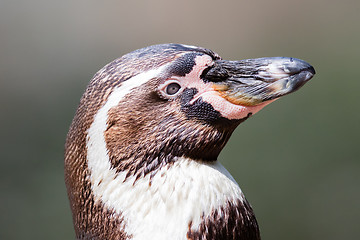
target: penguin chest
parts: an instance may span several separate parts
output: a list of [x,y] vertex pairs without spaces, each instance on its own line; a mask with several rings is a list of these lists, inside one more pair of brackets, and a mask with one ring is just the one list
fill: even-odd
[[235,203],[244,201],[244,197],[238,185],[224,167],[219,162],[208,163],[195,161],[190,159],[180,158],[174,161],[170,166],[166,166],[159,170],[155,175],[150,178],[150,174],[136,180],[135,177],[126,177],[126,172],[115,173],[110,171],[108,176],[102,175],[102,183],[92,184],[95,200],[103,203],[106,208],[113,210],[123,219],[123,228],[126,233],[134,239],[187,239],[188,234],[192,232],[198,232],[201,224],[214,212],[223,208],[229,203]]

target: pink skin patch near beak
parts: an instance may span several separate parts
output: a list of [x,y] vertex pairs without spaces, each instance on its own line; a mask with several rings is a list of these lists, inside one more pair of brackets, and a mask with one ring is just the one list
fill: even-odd
[[215,90],[212,82],[204,82],[200,77],[204,69],[212,65],[213,61],[211,57],[207,55],[197,56],[195,60],[196,63],[192,71],[183,77],[175,78],[182,84],[183,88],[194,88],[198,90],[197,94],[194,97],[191,101],[190,104],[194,103],[197,99],[202,98],[203,101],[209,103],[217,111],[224,117],[231,120],[241,119],[247,117],[249,113],[254,114],[261,110],[261,109],[275,100],[267,101],[254,106],[247,106],[237,105],[230,102],[221,96],[219,92]]
[[254,106],[247,106],[237,105],[232,103],[221,97],[219,93],[215,91],[210,91],[204,93],[199,96],[204,101],[212,105],[215,110],[221,113],[222,116],[226,118],[231,120],[236,119],[241,119],[247,117],[249,113],[254,114],[261,110],[261,109],[275,100],[271,100]]

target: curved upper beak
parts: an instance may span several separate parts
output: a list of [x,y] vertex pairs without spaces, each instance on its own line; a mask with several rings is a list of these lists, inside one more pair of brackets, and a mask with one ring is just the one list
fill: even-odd
[[228,101],[238,105],[253,106],[266,101],[272,100],[293,92],[297,90],[313,77],[315,73],[314,69],[311,65],[304,61],[296,58],[278,57],[262,58],[235,61],[217,60],[213,66],[201,77],[208,81],[213,82],[213,88],[221,94]]

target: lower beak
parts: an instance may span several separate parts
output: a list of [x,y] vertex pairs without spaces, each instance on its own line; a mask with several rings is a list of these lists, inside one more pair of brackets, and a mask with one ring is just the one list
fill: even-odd
[[203,77],[209,81],[213,82],[213,87],[219,94],[230,102],[238,105],[251,106],[257,105],[266,101],[272,100],[296,91],[314,76],[315,72],[314,68],[309,64],[299,59],[282,57],[275,57],[271,58],[266,58],[250,59],[239,61],[235,61],[217,60],[214,65]]

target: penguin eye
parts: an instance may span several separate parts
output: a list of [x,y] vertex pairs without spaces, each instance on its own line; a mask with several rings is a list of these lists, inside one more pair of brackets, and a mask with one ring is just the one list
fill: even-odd
[[172,99],[176,97],[181,91],[183,88],[180,83],[180,82],[174,79],[169,79],[164,83],[159,86],[158,90],[160,94],[161,97],[167,99]]
[[171,95],[173,95],[177,93],[181,88],[181,87],[178,83],[174,82],[172,83],[170,83],[166,88],[166,94]]

